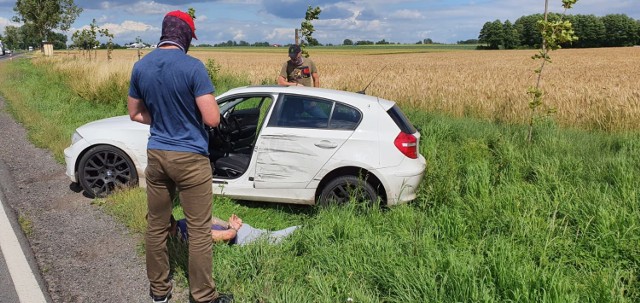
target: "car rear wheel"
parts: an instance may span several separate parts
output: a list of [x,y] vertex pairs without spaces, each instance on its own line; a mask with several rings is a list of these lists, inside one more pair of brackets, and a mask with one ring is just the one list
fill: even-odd
[[112,146],[106,145],[99,145],[88,150],[80,160],[78,168],[79,181],[86,194],[91,197],[105,197],[119,187],[136,185],[138,181],[138,176],[134,165],[130,158],[121,150]]
[[379,198],[378,194],[371,184],[361,177],[350,175],[346,175],[335,178],[324,186],[320,195],[319,196],[317,204],[323,206],[334,204],[346,204],[352,201],[373,205],[378,202]]

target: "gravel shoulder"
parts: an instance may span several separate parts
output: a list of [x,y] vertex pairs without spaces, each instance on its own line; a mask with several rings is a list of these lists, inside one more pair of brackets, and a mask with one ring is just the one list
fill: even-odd
[[148,302],[148,285],[143,256],[138,254],[137,247],[142,241],[141,236],[132,234],[121,224],[105,213],[88,198],[70,188],[71,182],[65,174],[64,166],[56,162],[50,152],[36,147],[28,141],[25,129],[14,121],[5,108],[5,100],[0,97],[0,160],[6,164],[9,176],[3,176],[5,180],[11,180],[3,188],[8,204],[16,214],[32,223],[32,229],[28,238],[42,276],[53,302]]

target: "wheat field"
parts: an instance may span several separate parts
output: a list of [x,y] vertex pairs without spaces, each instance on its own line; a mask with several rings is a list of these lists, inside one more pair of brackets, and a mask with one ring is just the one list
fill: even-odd
[[[311,49],[310,53],[319,70],[322,87],[351,91],[361,90],[371,82],[366,93],[398,102],[403,107],[441,112],[457,116],[473,116],[506,123],[526,123],[529,116],[527,89],[536,84],[535,70],[540,67],[541,61],[531,59],[537,50],[474,51],[469,50],[422,52],[393,51],[385,48],[378,51],[370,49],[366,51],[325,49]],[[577,49],[562,49],[551,53],[552,64],[546,64],[542,72],[543,101],[546,107],[557,112],[552,116],[561,126],[612,131],[636,130],[640,124],[640,47],[623,48]],[[264,49],[236,51],[232,49],[194,49],[189,54],[206,62],[211,58],[222,67],[221,71],[249,79],[252,84],[274,83],[281,66],[287,60],[286,49]],[[101,81],[126,80],[137,55],[136,50],[119,50],[114,52],[114,59],[107,63],[105,53],[98,52],[97,58],[88,63],[75,52],[58,52],[54,60],[58,69],[76,70],[78,84],[72,85],[81,91],[89,90]],[[116,73],[118,77],[111,77],[109,73]]]

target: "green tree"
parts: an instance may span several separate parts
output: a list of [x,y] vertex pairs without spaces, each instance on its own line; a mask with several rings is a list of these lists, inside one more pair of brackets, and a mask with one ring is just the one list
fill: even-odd
[[306,46],[316,46],[320,43],[312,36],[315,31],[313,24],[311,22],[318,19],[321,12],[321,9],[318,7],[314,7],[308,6],[305,16],[305,20],[301,24],[301,34],[303,38],[300,42],[300,47],[301,45],[302,52],[305,57],[309,57],[309,53],[305,50]]
[[479,42],[486,44],[488,49],[499,49],[502,44],[503,46],[504,40],[504,32],[502,23],[500,20],[496,20],[492,22],[486,22],[480,32],[479,38]]
[[66,34],[53,32],[49,36],[49,42],[53,42],[53,48],[56,49],[65,49],[67,48],[67,44],[68,38]]
[[606,34],[606,28],[601,18],[597,17],[594,15],[576,15],[574,16],[568,16],[568,20],[572,23],[576,36],[580,37],[580,39],[572,44],[573,47],[584,48],[602,47]]
[[48,35],[55,29],[66,31],[70,29],[71,25],[80,14],[83,9],[76,6],[73,0],[17,0],[13,10],[17,15],[13,17],[13,22],[22,22],[26,25],[31,25],[37,35],[36,37],[39,41],[48,40]]
[[348,39],[346,39],[343,41],[343,45],[348,45],[350,46],[354,44],[352,40]]
[[25,49],[24,42],[24,38],[22,32],[20,28],[15,26],[5,26],[5,36],[3,40],[3,44],[10,49]]
[[374,43],[373,41],[365,40],[360,40],[356,42],[355,45],[373,45]]
[[633,19],[623,14],[613,14],[602,17],[602,21],[606,29],[606,33],[604,42],[604,46],[608,46],[612,47],[617,46],[633,46],[638,40],[638,28],[637,30],[638,23]]
[[[98,36],[102,37],[106,37],[109,39],[107,44],[108,46],[108,51],[107,55],[109,61],[111,58],[112,44],[113,46],[112,39],[115,37],[106,29],[101,29],[97,24],[94,18],[88,29],[84,29],[76,31],[72,35],[72,40],[75,46],[81,49],[88,54],[89,59],[91,59],[90,51],[98,48],[100,44],[98,40]],[[93,53],[97,56],[97,52],[97,51]]]
[[[540,115],[539,110],[543,105],[543,99],[544,93],[541,88],[542,73],[546,63],[551,63],[551,59],[548,52],[561,48],[561,44],[577,40],[577,38],[572,28],[572,24],[566,20],[562,20],[562,16],[558,19],[552,20],[549,18],[548,7],[549,0],[545,0],[544,20],[538,20],[538,26],[542,39],[542,45],[540,51],[531,58],[535,60],[542,60],[540,68],[536,69],[535,72],[537,75],[536,85],[529,88],[527,92],[531,97],[529,104],[530,111],[529,126],[527,137],[527,141],[530,142],[533,140],[533,128],[536,121]],[[566,10],[570,9],[579,0],[562,0],[562,7]],[[549,109],[546,114],[552,113],[553,109]]]
[[42,41],[38,36],[39,36],[33,24],[23,24],[20,28],[20,32],[21,32],[23,39],[24,47],[26,50],[29,46],[38,47],[40,46]]
[[456,42],[456,44],[479,44],[478,39],[469,39],[465,40],[461,40]]
[[520,46],[533,47],[539,47],[542,42],[542,38],[539,31],[537,27],[538,20],[545,18],[542,14],[535,14],[533,15],[525,16],[521,17],[515,21],[514,26],[517,31],[519,35]]
[[636,45],[640,45],[640,20],[637,20],[636,24],[637,30],[637,34],[636,34],[638,38],[636,42]]
[[517,31],[512,23],[508,20],[506,20],[503,25],[503,45],[505,49],[514,49],[518,47],[520,45],[518,32]]

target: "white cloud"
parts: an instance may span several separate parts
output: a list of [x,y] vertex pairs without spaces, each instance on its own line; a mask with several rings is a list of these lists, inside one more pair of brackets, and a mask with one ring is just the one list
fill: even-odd
[[285,40],[287,41],[292,40],[291,38],[294,34],[294,30],[290,28],[274,28],[271,32],[266,35],[266,39],[269,40],[281,41]]
[[155,30],[159,30],[159,28],[140,22],[127,20],[119,24],[109,23],[104,23],[101,27],[109,30],[112,34],[117,35],[123,34],[131,32],[145,32]]
[[403,10],[399,10],[394,12],[389,16],[393,19],[410,20],[415,20],[422,19],[425,17],[419,12],[414,10],[410,10],[407,9]]
[[[118,36],[123,35],[134,33],[143,33],[151,31],[159,31],[160,29],[156,27],[140,22],[127,20],[119,24],[111,23],[105,23],[98,26],[101,28],[106,29],[117,38]],[[78,30],[89,29],[89,25],[86,25],[79,28],[74,28],[69,31],[74,32]]]
[[163,14],[170,11],[174,10],[175,6],[158,3],[154,1],[141,1],[132,6],[127,4],[125,11],[129,13],[136,14],[144,15],[159,14]]
[[247,39],[246,38],[246,36],[243,30],[239,29],[231,29],[231,31],[233,34],[233,40],[238,41]]
[[11,20],[6,18],[0,17],[0,28],[2,28],[3,33],[6,26],[19,26],[22,24],[13,22]]

